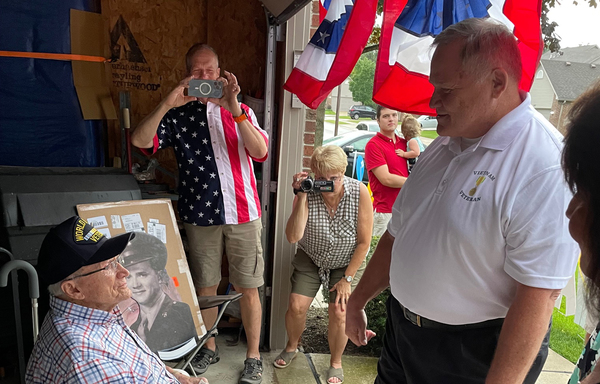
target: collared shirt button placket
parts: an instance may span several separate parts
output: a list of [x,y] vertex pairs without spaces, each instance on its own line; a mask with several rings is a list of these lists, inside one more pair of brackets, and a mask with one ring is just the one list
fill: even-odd
[[[447,185],[448,179],[446,178],[444,178],[440,183],[437,188],[436,190],[436,194],[440,194],[443,193]],[[448,170],[447,170],[444,176],[445,177],[447,176],[448,172]]]
[[442,194],[445,190],[447,186],[449,178],[449,175],[455,172],[457,166],[460,159],[457,157],[455,157],[448,166],[444,174],[441,182],[439,183],[435,193],[438,194]]

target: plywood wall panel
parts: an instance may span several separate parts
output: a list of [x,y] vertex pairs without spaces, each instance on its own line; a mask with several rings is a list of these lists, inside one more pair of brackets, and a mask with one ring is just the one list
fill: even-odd
[[[119,91],[129,91],[131,103],[131,124],[132,128],[156,107],[161,100],[184,78],[186,73],[184,56],[188,48],[193,44],[207,39],[206,9],[206,0],[130,0],[126,1],[110,0],[102,0],[102,13],[111,38],[110,51],[119,59],[110,65],[111,79],[111,92],[115,106],[119,108]],[[116,122],[109,122],[109,159],[121,154],[120,124]],[[161,164],[171,171],[176,172],[176,164],[173,154],[169,151],[161,151],[157,156]]]
[[[267,26],[264,11],[259,0],[102,0],[102,13],[112,38],[110,49],[120,60],[110,65],[111,92],[115,106],[119,108],[119,91],[129,91],[131,100],[131,127],[135,127],[186,75],[185,54],[190,46],[198,42],[207,42],[219,53],[222,69],[233,72],[238,78],[244,94],[264,96],[264,86]],[[118,121],[109,121],[109,160],[121,154],[120,125]],[[163,167],[176,174],[177,166],[172,150],[161,151],[155,155]],[[174,186],[175,180],[171,179],[169,183]]]
[[253,96],[258,92],[264,97],[265,64],[266,56],[266,41],[267,25],[264,10],[259,0],[207,0],[207,20],[208,28],[207,32],[208,44],[215,48],[219,55],[222,69],[227,70],[235,74],[240,84],[243,94],[249,94]]

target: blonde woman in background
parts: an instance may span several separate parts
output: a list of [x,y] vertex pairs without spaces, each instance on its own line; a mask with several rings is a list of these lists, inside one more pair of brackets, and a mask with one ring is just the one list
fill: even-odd
[[286,237],[290,243],[298,243],[298,249],[292,264],[294,268],[291,278],[292,287],[285,319],[288,341],[285,348],[274,361],[274,366],[278,368],[287,368],[298,352],[298,344],[305,325],[307,311],[322,284],[329,292],[328,323],[328,339],[331,356],[326,382],[331,384],[343,382],[342,355],[347,343],[348,338],[345,333],[346,304],[364,271],[366,265],[365,260],[370,244],[373,219],[371,199],[366,187],[362,182],[345,176],[347,157],[343,150],[335,145],[316,148],[311,158],[310,167],[316,181],[333,181],[333,190],[320,192],[315,190],[306,191],[301,189],[302,183],[308,176],[308,172],[300,172],[294,175],[292,185],[296,196],[293,202],[293,209],[286,226]]

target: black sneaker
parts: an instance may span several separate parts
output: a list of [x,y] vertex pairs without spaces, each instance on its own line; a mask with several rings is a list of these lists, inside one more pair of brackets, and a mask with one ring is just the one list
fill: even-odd
[[252,358],[247,358],[244,362],[244,369],[242,372],[239,382],[239,384],[260,384],[262,381],[262,377],[263,367],[262,365],[263,361],[262,356],[260,359]]
[[207,371],[208,367],[212,364],[216,363],[220,360],[218,347],[217,345],[215,352],[203,346],[200,350],[192,360],[190,365],[196,374],[202,374]]

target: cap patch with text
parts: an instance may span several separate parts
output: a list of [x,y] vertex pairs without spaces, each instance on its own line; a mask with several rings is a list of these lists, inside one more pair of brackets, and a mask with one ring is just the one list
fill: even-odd
[[101,239],[105,236],[84,220],[79,218],[75,224],[73,233],[75,242],[81,244],[96,244]]

